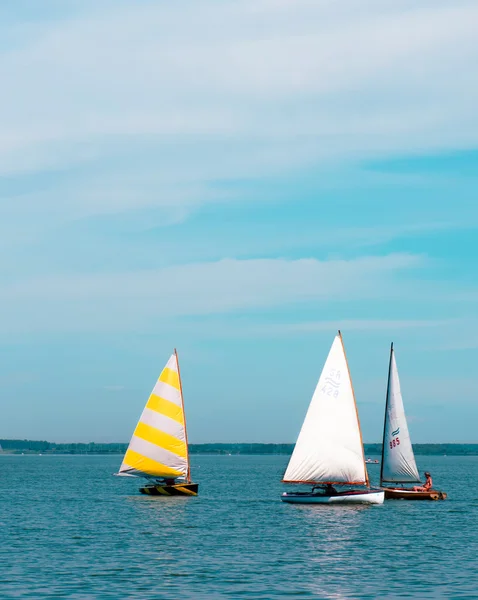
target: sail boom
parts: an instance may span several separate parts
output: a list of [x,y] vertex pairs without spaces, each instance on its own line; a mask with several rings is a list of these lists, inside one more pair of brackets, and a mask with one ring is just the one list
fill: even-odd
[[315,481],[317,480],[305,481],[283,480],[282,479],[282,483],[291,484],[296,484],[319,485],[364,485],[364,486],[368,485],[365,480],[359,481],[346,481],[348,482],[340,481]]
[[409,479],[405,480],[395,479],[382,479],[381,482],[384,483],[399,483],[403,484],[408,483],[421,483],[423,482],[419,479]]
[[[130,477],[134,478],[145,479],[149,481],[158,481],[162,480],[171,479],[169,477],[153,476],[146,473],[140,473],[142,472],[133,473],[119,472],[112,475],[122,477]],[[186,482],[185,477],[181,476],[175,478],[175,482]]]

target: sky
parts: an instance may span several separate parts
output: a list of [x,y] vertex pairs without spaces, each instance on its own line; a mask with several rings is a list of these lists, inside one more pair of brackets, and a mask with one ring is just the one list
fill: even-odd
[[175,346],[179,353],[190,442],[294,442],[337,328],[342,329],[365,442],[381,441],[390,341],[394,344],[412,442],[478,442],[478,110],[478,6],[475,0],[201,0],[142,0],[17,0],[0,6],[0,438],[45,439],[52,441],[128,441],[156,379]]

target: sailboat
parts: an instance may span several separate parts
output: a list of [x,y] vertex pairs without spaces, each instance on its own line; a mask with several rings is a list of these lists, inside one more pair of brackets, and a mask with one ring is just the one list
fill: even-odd
[[[370,488],[356,403],[340,330],[334,340],[320,377],[283,479],[283,483],[305,484],[312,485],[312,491],[302,492],[284,492],[281,497],[282,501],[290,503],[351,503],[382,504],[384,500],[384,490]],[[337,491],[333,486],[364,486],[365,489]]]
[[134,432],[117,475],[144,478],[149,482],[139,489],[142,494],[165,496],[195,496],[198,492],[198,484],[191,481],[186,424],[181,379],[177,353],[175,349],[160,375],[148,400]]
[[438,500],[446,498],[446,494],[437,490],[421,491],[415,491],[411,488],[397,487],[383,487],[385,483],[391,484],[421,483],[416,463],[405,414],[393,344],[391,344],[384,425],[380,481],[380,485],[384,490],[386,499]]

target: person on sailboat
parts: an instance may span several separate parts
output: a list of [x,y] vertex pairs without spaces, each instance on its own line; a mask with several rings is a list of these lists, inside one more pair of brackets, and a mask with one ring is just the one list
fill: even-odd
[[337,495],[337,491],[330,483],[326,485],[325,492],[326,495],[331,495],[329,496]]
[[413,491],[419,491],[426,492],[431,490],[433,485],[433,484],[430,472],[425,472],[424,474],[426,478],[426,483],[422,486],[417,486],[413,487]]
[[337,490],[334,488],[332,484],[329,483],[324,486],[326,487],[318,486],[314,486],[312,489],[313,492],[316,489],[322,490],[325,496],[334,496],[338,494]]

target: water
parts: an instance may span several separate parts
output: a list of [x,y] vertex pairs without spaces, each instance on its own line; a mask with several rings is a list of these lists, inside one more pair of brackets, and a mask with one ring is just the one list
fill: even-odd
[[[120,462],[120,456],[0,456],[0,598],[144,599],[235,598],[265,599],[286,598],[478,598],[476,555],[478,547],[478,457],[419,457],[419,467],[431,470],[435,484],[450,494],[445,502],[386,501],[383,506],[289,506],[278,501],[284,486],[279,483],[288,458],[284,456],[193,456],[193,473],[201,488],[198,498],[155,498],[139,495],[135,479],[111,477]],[[376,483],[380,467],[369,465],[369,474]]]

